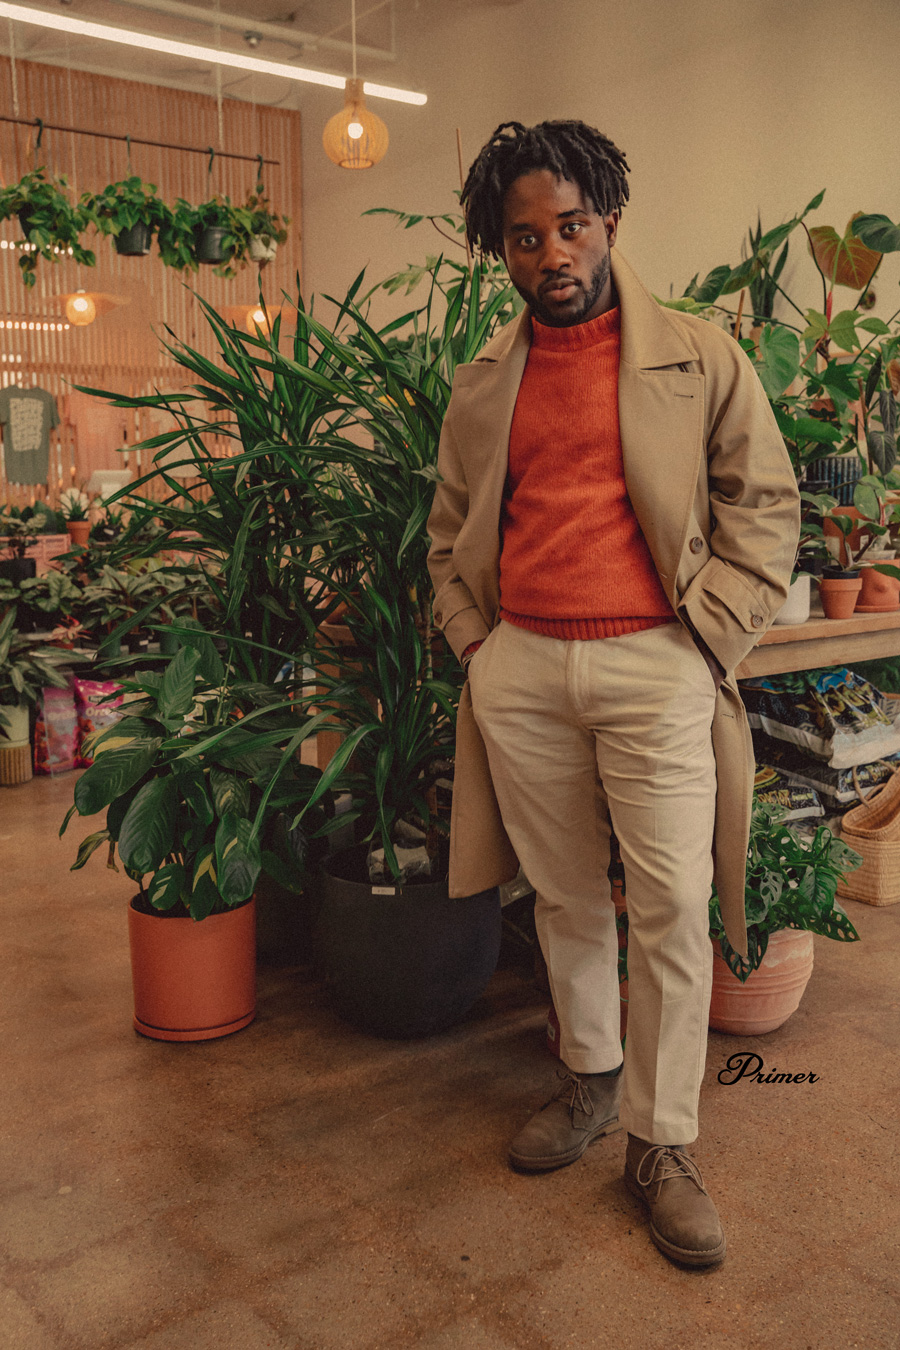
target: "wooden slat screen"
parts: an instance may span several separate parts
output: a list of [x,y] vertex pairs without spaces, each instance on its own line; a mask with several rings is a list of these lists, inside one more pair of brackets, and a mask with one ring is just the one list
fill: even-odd
[[[0,385],[41,386],[54,395],[63,413],[63,398],[75,383],[138,395],[189,384],[160,344],[166,326],[189,345],[212,357],[217,349],[194,294],[207,300],[218,310],[257,301],[260,278],[267,303],[277,306],[284,290],[294,297],[301,264],[301,149],[299,113],[227,99],[223,101],[223,142],[220,146],[217,101],[212,97],[28,62],[17,61],[18,115],[116,135],[143,136],[185,146],[208,147],[280,161],[265,168],[266,194],[281,213],[291,218],[288,241],[264,270],[250,264],[234,279],[217,278],[209,267],[181,275],[163,266],[154,249],[146,258],[119,258],[108,238],[95,238],[96,268],[82,268],[69,259],[54,265],[39,260],[36,286],[29,291],[22,282],[11,243],[22,236],[15,221],[0,226],[0,319],[39,324],[64,321],[62,307],[51,298],[80,288],[129,297],[130,303],[99,317],[90,326],[59,332],[43,328],[0,328]],[[38,163],[67,176],[77,195],[125,178],[129,171],[126,143],[45,130],[35,159],[36,129],[0,122],[0,181],[7,186]],[[132,145],[130,171],[157,185],[165,201],[182,197],[194,205],[219,192],[240,203],[255,185],[257,163],[216,158],[208,174],[209,155]],[[62,424],[52,438],[48,496],[54,501],[61,487],[86,481],[97,464],[79,443],[75,426]],[[0,56],[0,112],[14,116],[10,60]],[[23,505],[35,497],[35,488],[8,484],[0,461],[0,499]],[[123,444],[132,444],[148,431],[133,414],[123,413]]]

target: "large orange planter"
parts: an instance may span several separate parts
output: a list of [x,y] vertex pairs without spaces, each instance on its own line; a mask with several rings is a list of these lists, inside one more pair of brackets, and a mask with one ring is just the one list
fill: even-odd
[[128,913],[134,996],[134,1028],[149,1038],[171,1041],[200,1041],[229,1035],[249,1024],[255,1016],[256,976],[255,932],[256,928],[255,899],[237,908],[196,922],[190,918],[143,914],[130,905]]
[[735,977],[722,956],[719,942],[714,942],[714,965],[709,1024],[712,1029],[735,1035],[762,1035],[781,1026],[798,1007],[812,971],[814,958],[813,933],[804,930],[786,929],[771,934],[762,964],[743,984]]

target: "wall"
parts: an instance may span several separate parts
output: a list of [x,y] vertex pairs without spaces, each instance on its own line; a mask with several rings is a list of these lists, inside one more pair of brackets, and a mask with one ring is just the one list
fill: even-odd
[[[359,212],[373,204],[430,212],[453,209],[452,189],[458,186],[455,127],[461,127],[467,166],[483,142],[500,121],[575,116],[599,126],[625,150],[631,165],[631,199],[620,232],[620,246],[657,294],[680,294],[694,273],[740,257],[740,242],[760,211],[764,228],[788,218],[826,187],[825,202],[813,220],[842,231],[854,210],[881,211],[900,221],[900,181],[896,140],[900,93],[896,67],[900,43],[900,7],[895,0],[861,0],[851,8],[837,0],[640,0],[629,6],[598,0],[531,0],[503,5],[464,5],[458,0],[424,0],[399,8],[401,62],[381,79],[428,93],[424,110],[380,101],[372,105],[390,126],[391,144],[386,159],[372,171],[350,173],[329,164],[321,148],[321,128],[338,102],[327,90],[304,96],[305,274],[310,292],[340,294],[365,262],[374,280],[438,247],[441,241],[424,227],[407,234],[378,219],[362,222]],[[876,313],[886,318],[899,303],[897,254],[883,268]],[[793,248],[805,304],[821,302],[798,239]]]
[[[265,182],[270,199],[291,221],[289,239],[262,272],[251,264],[233,279],[217,278],[210,267],[182,274],[163,266],[154,250],[145,258],[118,257],[109,238],[82,240],[96,252],[97,266],[89,269],[67,260],[55,264],[39,261],[35,287],[25,289],[12,245],[23,236],[15,219],[0,226],[0,383],[39,384],[55,396],[64,422],[54,441],[49,488],[51,497],[69,481],[86,482],[94,468],[122,466],[116,447],[157,433],[163,426],[124,410],[112,426],[109,408],[82,405],[77,417],[67,399],[73,383],[136,394],[180,387],[186,380],[162,346],[167,327],[183,341],[211,357],[217,346],[196,297],[201,296],[232,321],[243,322],[243,306],[257,303],[261,281],[268,303],[278,305],[283,288],[296,294],[295,276],[300,266],[301,186],[298,112],[224,100],[221,147],[215,98],[22,61],[15,63],[19,116],[116,136],[132,135],[189,147],[213,146],[249,157],[260,153],[276,163],[265,168]],[[68,178],[76,196],[122,179],[128,174],[128,151],[125,142],[44,129],[39,151],[35,129],[0,121],[0,176],[5,186],[39,163]],[[209,173],[209,155],[133,144],[130,170],[156,186],[169,203],[180,196],[195,205],[219,192],[241,202],[256,181],[257,163],[216,158]],[[65,318],[58,296],[82,288],[127,300],[86,327],[55,331],[47,325]],[[0,114],[14,116],[10,61],[0,57]],[[35,495],[32,489],[6,484],[0,459],[0,496],[21,505]],[[149,451],[143,465],[132,456],[133,469],[149,468]]]

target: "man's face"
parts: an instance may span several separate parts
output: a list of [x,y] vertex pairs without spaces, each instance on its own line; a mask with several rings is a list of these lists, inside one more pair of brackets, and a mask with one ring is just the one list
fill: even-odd
[[578,185],[542,168],[523,175],[512,183],[503,200],[504,258],[512,283],[540,322],[552,326],[572,326],[598,317],[616,304],[610,273],[610,250],[616,239],[618,211],[604,218],[586,200]]

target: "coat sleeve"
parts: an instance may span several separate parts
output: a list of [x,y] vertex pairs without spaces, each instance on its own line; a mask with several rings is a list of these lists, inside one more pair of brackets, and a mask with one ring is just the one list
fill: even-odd
[[731,337],[714,329],[720,349],[704,370],[706,385],[705,425],[709,502],[712,520],[710,555],[683,595],[680,608],[692,628],[700,635],[726,671],[732,671],[765,633],[787,596],[799,537],[800,499],[791,463],[768,400],[751,362]]
[[428,566],[435,592],[434,621],[443,632],[454,653],[460,658],[469,644],[487,637],[489,629],[470,590],[460,576],[457,563],[458,541],[466,523],[469,507],[469,491],[451,420],[452,400],[443,424],[438,457],[439,478],[427,526],[431,542],[428,558]]

